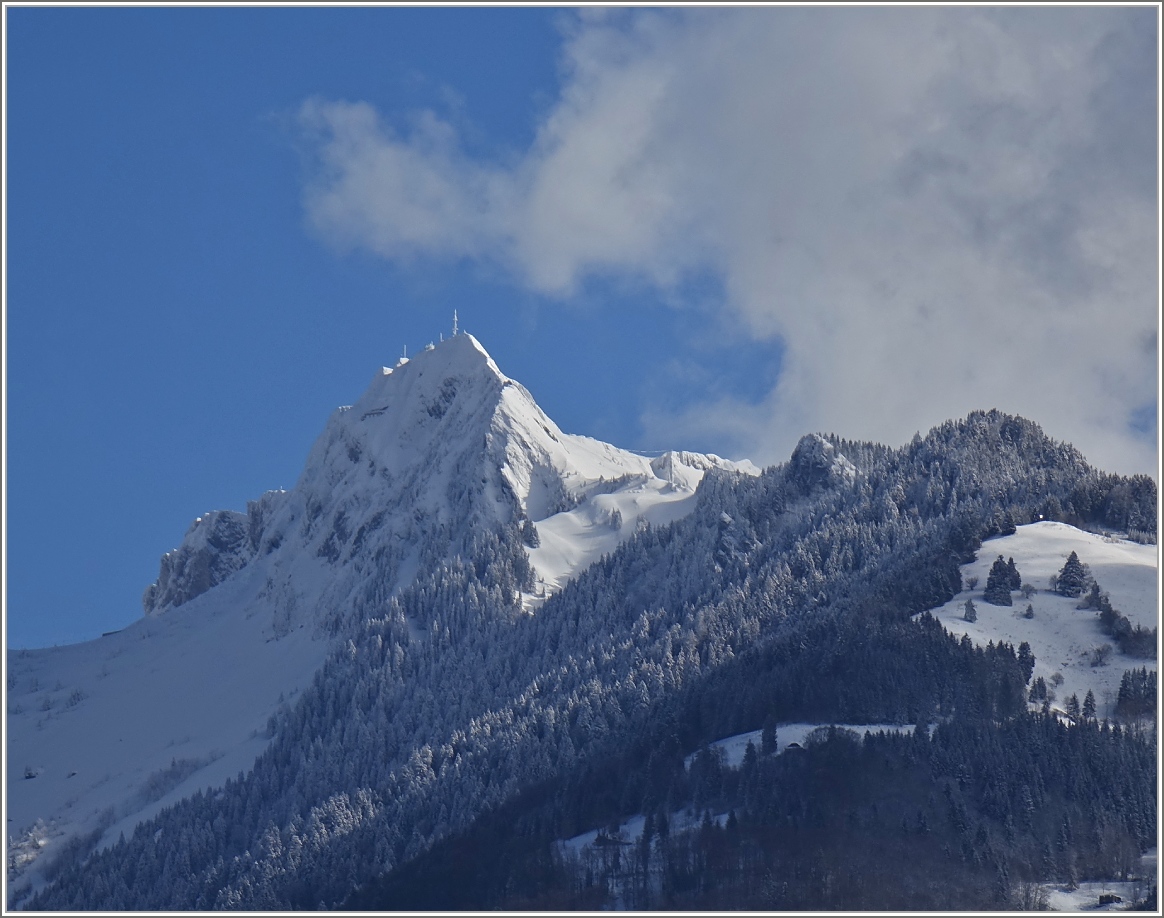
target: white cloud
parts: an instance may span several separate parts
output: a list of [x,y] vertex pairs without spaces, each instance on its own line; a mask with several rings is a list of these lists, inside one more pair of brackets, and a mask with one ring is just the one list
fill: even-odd
[[1142,128],[1155,114],[1155,41],[1153,10],[926,8],[719,9],[580,16],[564,40],[563,88],[531,147],[513,164],[476,163],[460,151],[453,129],[428,113],[406,138],[393,135],[366,105],[310,101],[301,112],[318,160],[305,200],[311,222],[324,237],[397,259],[417,254],[493,259],[534,291],[567,298],[588,273],[638,275],[668,289],[693,272],[710,270],[722,278],[728,307],[756,339],[781,339],[786,357],[778,382],[759,407],[721,399],[677,417],[648,413],[646,424],[718,429],[729,447],[769,461],[785,457],[798,436],[810,428],[898,444],[939,421],[987,406],[1023,413],[1112,471],[1155,470],[1156,447],[1130,431],[1128,419],[1155,399],[1158,224],[1155,181],[1155,134]]
[[395,137],[369,105],[311,99],[302,106],[298,120],[316,157],[305,197],[308,219],[320,233],[341,248],[364,247],[388,258],[451,254],[481,256],[497,251],[496,234],[504,227],[507,184],[503,176],[468,161],[458,150],[454,130],[430,113],[422,113],[407,140]]

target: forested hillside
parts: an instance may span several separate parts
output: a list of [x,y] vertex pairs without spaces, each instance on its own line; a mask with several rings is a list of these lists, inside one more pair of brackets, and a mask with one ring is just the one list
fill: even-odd
[[[849,908],[1010,907],[1026,882],[1117,871],[1155,837],[1155,732],[1084,722],[1068,727],[1050,715],[1028,713],[1028,677],[1016,647],[956,641],[922,612],[950,600],[962,588],[959,565],[973,558],[983,539],[1041,518],[1156,534],[1155,483],[1097,473],[1069,446],[1053,442],[1029,421],[990,411],[945,424],[902,448],[806,436],[789,462],[754,477],[713,470],[705,475],[693,513],[669,526],[647,526],[528,615],[518,590],[530,576],[518,522],[480,530],[466,551],[392,598],[335,623],[343,637],[309,689],[269,724],[274,740],[249,773],[165,811],[110,848],[62,861],[51,886],[23,904],[32,909],[258,909],[336,907],[542,907]],[[756,756],[736,770],[706,762],[695,780],[683,759],[719,737],[790,719],[861,723],[937,723],[935,730],[861,741],[833,732],[797,756]],[[653,827],[639,853],[639,873],[576,864],[555,855],[554,842],[633,813],[651,814]],[[726,825],[661,836],[669,812],[686,803],[733,813]],[[934,864],[948,872],[948,894],[921,882]],[[459,890],[473,901],[438,900]],[[503,869],[488,859],[508,850]]]

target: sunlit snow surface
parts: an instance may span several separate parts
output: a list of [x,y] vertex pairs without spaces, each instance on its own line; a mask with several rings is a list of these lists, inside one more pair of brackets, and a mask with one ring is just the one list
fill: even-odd
[[[1144,666],[1155,671],[1157,661],[1130,658],[1120,653],[1114,640],[1102,632],[1096,610],[1078,610],[1079,600],[1049,592],[1049,578],[1059,572],[1073,550],[1109,597],[1114,608],[1142,627],[1157,627],[1159,616],[1157,545],[1145,546],[1115,537],[1106,537],[1057,522],[1041,522],[1019,527],[1014,534],[984,541],[976,561],[962,567],[963,582],[977,575],[977,589],[967,590],[933,612],[947,630],[959,637],[967,633],[976,644],[1004,641],[1017,648],[1023,640],[1029,643],[1036,660],[1032,681],[1042,675],[1057,696],[1052,706],[1059,710],[1073,693],[1082,703],[1089,688],[1095,694],[1098,718],[1111,717],[1124,670]],[[1039,590],[1027,601],[1016,591],[1011,607],[989,605],[982,597],[990,567],[999,555],[1013,559],[1022,579]],[[1104,666],[1091,666],[1095,649],[1107,643],[1113,649]],[[973,598],[978,620],[971,624],[963,619],[966,599]],[[1028,603],[1034,608],[1034,618],[1022,617]],[[1058,673],[1063,683],[1056,688],[1051,682]]]
[[275,640],[269,615],[241,613],[230,601],[231,583],[157,618],[143,619],[121,631],[90,642],[58,648],[9,652],[7,813],[7,835],[26,863],[9,884],[9,898],[27,883],[39,884],[39,869],[68,837],[107,825],[102,842],[110,843],[164,806],[248,770],[268,742],[266,722],[284,701],[291,703],[323,661],[326,647],[306,625]]
[[548,517],[537,523],[540,544],[528,552],[538,582],[534,593],[523,597],[525,609],[533,609],[559,589],[580,570],[612,551],[645,523],[661,525],[680,519],[693,509],[696,489],[707,468],[715,467],[752,474],[759,472],[750,462],[732,462],[715,457],[682,453],[667,453],[653,460],[623,452],[621,459],[625,481],[608,491],[591,481],[589,491],[577,507]]

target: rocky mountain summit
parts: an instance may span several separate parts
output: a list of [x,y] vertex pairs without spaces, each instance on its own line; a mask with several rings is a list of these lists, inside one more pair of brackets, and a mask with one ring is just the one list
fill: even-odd
[[[268,571],[263,594],[315,598],[313,585],[326,583],[326,604],[333,608],[382,601],[394,588],[459,551],[464,553],[482,531],[502,530],[572,511],[598,494],[649,489],[656,497],[646,505],[669,502],[692,493],[708,468],[755,472],[755,466],[691,452],[669,452],[650,458],[586,437],[563,433],[520,384],[504,375],[474,336],[462,333],[378,373],[356,404],[336,409],[311,451],[299,480],[291,491],[272,491],[249,503],[246,512],[212,511],[194,521],[179,547],[162,557],[157,581],[146,588],[142,604],[147,615],[160,615],[197,597],[261,558]],[[286,629],[289,613],[276,607],[273,618]],[[619,518],[632,524],[638,512],[625,513],[620,501]]]

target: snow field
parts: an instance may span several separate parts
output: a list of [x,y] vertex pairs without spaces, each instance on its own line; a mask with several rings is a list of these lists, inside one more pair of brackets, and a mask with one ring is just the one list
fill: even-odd
[[[709,745],[713,749],[718,748],[723,750],[725,755],[724,764],[730,767],[738,767],[742,764],[748,743],[752,742],[758,754],[761,747],[761,729],[721,739]],[[808,735],[814,730],[831,725],[816,723],[789,723],[777,725],[777,754],[783,753],[793,743],[803,746]],[[865,734],[883,732],[890,733],[913,732],[914,725],[882,724],[864,725],[834,724],[837,728],[853,731],[863,738]],[[689,767],[696,754],[691,754],[685,761],[685,765]]]
[[6,789],[7,835],[15,841],[37,839],[32,851],[24,845],[24,863],[9,878],[9,900],[24,888],[42,884],[41,871],[67,839],[104,827],[100,845],[111,843],[162,808],[199,790],[217,786],[249,768],[268,743],[267,719],[306,686],[325,657],[326,643],[313,638],[311,627],[299,627],[277,641],[271,633],[271,615],[245,614],[232,605],[234,583],[215,590],[158,618],[141,619],[120,632],[77,645],[9,653],[7,733],[9,760]]
[[[1148,546],[1084,531],[1063,523],[1045,521],[1018,527],[1014,534],[984,541],[975,561],[962,566],[963,584],[971,577],[979,578],[975,590],[963,590],[954,599],[931,612],[952,635],[968,635],[977,646],[1004,641],[1018,648],[1022,641],[1029,643],[1036,660],[1032,681],[1041,675],[1056,695],[1051,707],[1061,710],[1072,693],[1082,702],[1088,690],[1094,691],[1099,718],[1112,716],[1123,671],[1135,668],[1157,669],[1157,661],[1132,658],[1120,653],[1115,641],[1101,630],[1096,610],[1077,610],[1080,600],[1049,592],[1049,578],[1060,571],[1071,551],[1075,551],[1117,610],[1142,627],[1159,627],[1158,546]],[[989,569],[999,555],[1013,559],[1024,583],[1038,589],[1028,601],[1015,591],[1011,607],[989,605],[982,597]],[[1091,666],[1095,649],[1105,644],[1112,646],[1105,666]],[[974,623],[964,621],[965,600],[973,599],[978,617]],[[1032,620],[1022,617],[1028,603],[1035,609]]]
[[[662,525],[680,519],[694,508],[695,486],[675,486],[658,478],[640,475],[620,489],[586,498],[575,508],[555,514],[536,523],[540,545],[527,551],[538,582],[537,592],[522,597],[527,611],[535,608],[548,596],[556,592],[583,569],[617,548],[619,544],[632,536],[641,521]],[[704,471],[690,469],[697,485]]]
[[[506,524],[527,516],[537,527],[541,545],[527,550],[539,585],[522,603],[531,612],[575,575],[632,536],[642,522],[665,525],[694,508],[696,488],[710,467],[756,474],[754,465],[676,451],[649,458],[583,437],[563,434],[520,385],[504,377],[474,338],[462,334],[378,374],[357,404],[333,413],[292,492],[263,498],[249,521],[260,532],[238,570],[178,607],[169,606],[121,631],[82,645],[8,653],[6,814],[11,854],[7,901],[43,884],[45,868],[69,839],[97,831],[104,846],[171,803],[248,770],[267,744],[267,720],[308,685],[330,648],[316,630],[324,614],[371,613],[417,574],[421,538],[450,539],[473,507]],[[1047,580],[1075,549],[1119,610],[1139,625],[1158,624],[1157,549],[1104,538],[1055,523],[1039,523],[986,543],[962,576],[979,576],[980,586],[934,611],[950,632],[981,642],[1029,643],[1036,658],[1036,670],[1056,692],[1058,707],[1071,694],[1094,690],[1101,717],[1110,712],[1123,670],[1156,662],[1125,659],[1114,649],[1106,666],[1090,666],[1094,647],[1113,642],[1099,630],[1095,613],[1075,610],[1078,601],[1046,593]],[[990,564],[998,554],[1014,558],[1024,581],[1036,586],[1033,620],[1020,617],[1027,603],[1016,594],[1014,608],[993,607],[980,598]],[[756,732],[717,741],[729,765],[738,765]],[[818,724],[779,725],[779,751],[803,740]],[[194,527],[182,544],[188,554],[207,550],[209,527]],[[962,621],[962,604],[973,594],[979,614],[975,624]],[[562,843],[578,851],[598,837],[595,829]],[[641,814],[618,827],[632,838],[642,835]],[[675,828],[699,822],[697,813],[673,813]],[[880,725],[853,730],[913,729]]]
[[[1088,911],[1117,911],[1128,910],[1131,903],[1140,899],[1157,879],[1158,862],[1157,849],[1153,848],[1141,856],[1137,876],[1126,881],[1111,880],[1107,881],[1088,881],[1080,883],[1075,890],[1059,886],[1045,885],[1049,910],[1077,912]],[[1100,905],[1101,897],[1113,894],[1120,897],[1123,902],[1110,902]]]

